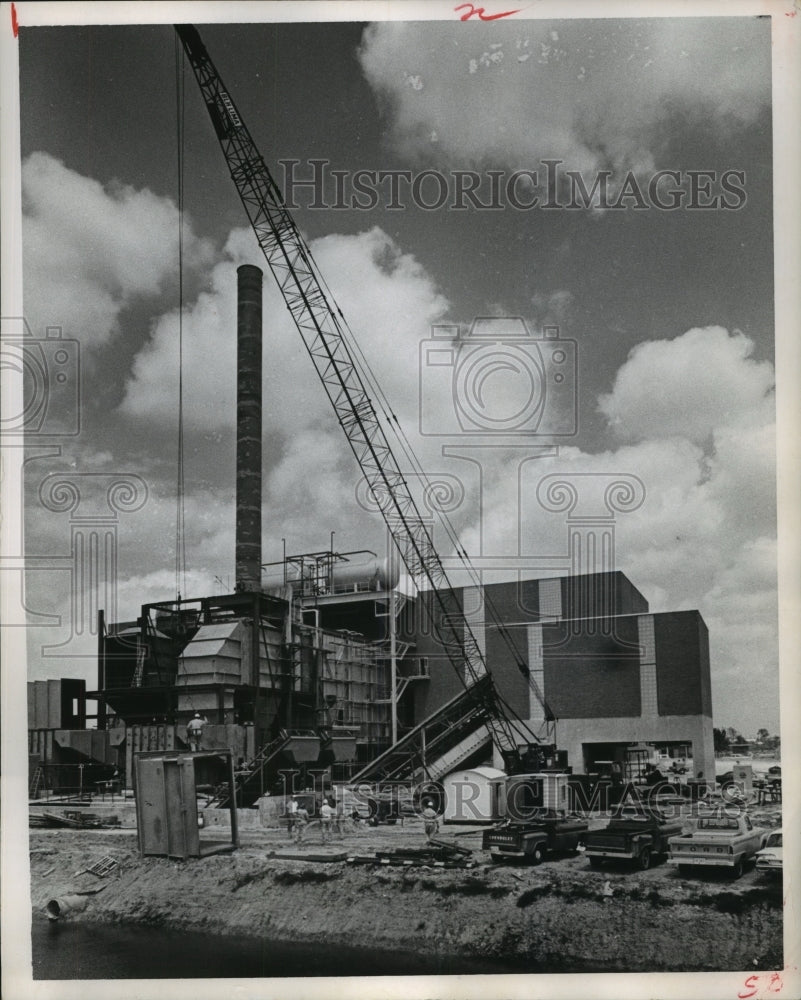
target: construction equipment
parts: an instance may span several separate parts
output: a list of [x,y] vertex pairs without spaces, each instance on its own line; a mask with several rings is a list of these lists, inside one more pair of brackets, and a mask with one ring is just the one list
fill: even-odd
[[[389,443],[387,432],[393,432],[414,468],[421,471],[392,411],[384,410],[382,423],[366,387],[369,383],[379,399],[382,393],[359,356],[359,350],[342,312],[334,300],[276,184],[194,26],[174,26],[194,72],[232,178],[265,257],[365,479],[369,494],[381,513],[395,545],[428,610],[445,654],[475,703],[477,724],[486,726],[509,771],[521,769],[520,747],[529,748],[545,742],[506,706],[494,684],[470,623],[458,601],[406,478]],[[425,730],[420,730],[421,739],[405,738],[402,764],[397,750],[388,769],[386,760],[366,768],[356,777],[361,780],[382,776],[388,770],[396,777],[412,778],[426,775]],[[512,639],[498,626],[521,671],[543,702],[525,663],[515,649]],[[456,543],[466,570],[471,569],[467,555]],[[544,703],[546,721],[553,718]]]

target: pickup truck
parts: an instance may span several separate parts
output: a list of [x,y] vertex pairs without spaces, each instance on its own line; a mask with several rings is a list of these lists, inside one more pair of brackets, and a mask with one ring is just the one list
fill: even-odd
[[684,875],[690,874],[695,867],[712,866],[729,868],[735,878],[739,878],[743,873],[745,863],[754,857],[765,841],[768,831],[754,826],[746,813],[736,813],[730,810],[721,809],[712,814],[698,816],[696,830],[670,838],[670,863],[677,865],[680,873]]
[[508,819],[484,832],[482,845],[484,850],[490,851],[493,861],[515,858],[524,859],[538,865],[549,851],[566,851],[575,850],[586,834],[588,827],[587,821],[581,817],[548,809],[541,809],[534,812],[525,822]]
[[599,867],[606,860],[631,860],[642,870],[648,869],[653,859],[667,854],[669,838],[682,831],[682,822],[669,820],[661,811],[641,804],[626,804],[616,808],[607,826],[589,833],[585,838],[585,853],[592,867]]

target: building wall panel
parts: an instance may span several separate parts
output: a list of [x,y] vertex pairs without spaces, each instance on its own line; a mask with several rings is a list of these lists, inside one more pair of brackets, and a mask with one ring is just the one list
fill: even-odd
[[487,663],[494,679],[504,698],[518,716],[524,718],[529,713],[529,684],[521,673],[518,664],[522,663],[528,668],[528,629],[522,615],[520,587],[516,581],[492,586],[487,589],[491,599],[491,608],[488,601],[487,612],[508,625],[504,634],[490,624],[486,631]]
[[546,700],[557,718],[583,718],[629,716],[639,716],[641,712],[639,648],[636,617],[616,618],[614,633],[604,635],[598,631],[596,622],[556,622],[543,624],[543,651]]
[[712,717],[711,690],[709,678],[708,637],[706,626],[697,611],[683,611],[653,615],[656,650],[658,701],[659,715],[685,715],[697,713]]

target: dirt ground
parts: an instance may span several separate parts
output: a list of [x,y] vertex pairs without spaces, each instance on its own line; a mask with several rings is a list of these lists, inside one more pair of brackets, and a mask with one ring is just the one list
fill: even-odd
[[[184,861],[139,856],[135,830],[31,829],[32,907],[40,913],[50,899],[101,887],[83,910],[63,919],[144,924],[284,940],[351,944],[496,959],[529,971],[690,971],[777,969],[782,967],[782,883],[751,869],[737,882],[717,871],[686,878],[665,862],[644,872],[611,865],[592,871],[583,855],[551,856],[540,866],[493,864],[481,848],[481,829],[445,826],[443,838],[474,849],[475,868],[454,870],[433,866],[354,865],[344,860],[320,861],[289,859],[280,855],[346,854],[364,856],[395,847],[424,847],[422,824],[415,817],[396,827],[352,825],[343,838],[321,847],[319,828],[312,824],[302,845],[294,846],[283,829],[243,830],[240,850]],[[118,864],[105,879],[83,870],[106,856]]]

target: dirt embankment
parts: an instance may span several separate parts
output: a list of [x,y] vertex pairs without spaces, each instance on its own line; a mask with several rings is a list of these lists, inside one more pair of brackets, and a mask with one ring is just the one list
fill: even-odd
[[[781,888],[752,873],[735,884],[720,878],[683,879],[666,865],[647,872],[590,871],[581,856],[550,861],[537,868],[481,865],[469,870],[375,867],[287,860],[271,856],[287,846],[283,840],[265,844],[262,837],[234,852],[181,863],[161,858],[139,858],[135,834],[63,831],[31,831],[32,905],[40,913],[49,898],[106,885],[73,920],[131,922],[272,939],[352,945],[496,959],[533,971],[685,971],[782,968]],[[106,880],[80,871],[106,855],[119,863]],[[386,845],[387,832],[379,831],[358,842],[359,854]],[[419,840],[419,833],[407,831],[400,836]],[[391,843],[398,844],[398,832],[392,831]]]

